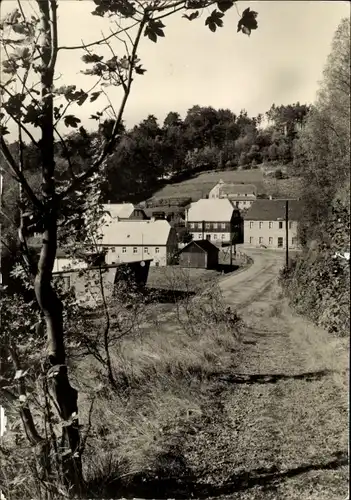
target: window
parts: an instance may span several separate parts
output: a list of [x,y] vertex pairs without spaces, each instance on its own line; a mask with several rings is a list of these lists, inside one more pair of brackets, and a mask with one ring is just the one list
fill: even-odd
[[292,221],[289,221],[289,229],[292,229]]
[[273,243],[273,238],[271,237],[269,237],[269,244],[272,245]]
[[294,237],[292,239],[292,245],[295,246],[297,245],[297,239],[298,238]]
[[283,239],[282,237],[278,237],[278,248],[282,248],[283,246]]
[[263,237],[259,237],[259,243],[262,244],[263,242]]
[[217,229],[218,225],[217,223],[213,223],[213,228],[216,229]]
[[115,253],[115,247],[111,247],[111,252],[114,253]]
[[201,229],[202,227],[202,223],[198,223],[198,229]]
[[195,228],[195,223],[190,223],[190,227],[193,228]]
[[252,237],[251,236],[249,242],[250,240],[250,244],[254,244],[253,243],[254,238]]
[[137,253],[137,247],[133,247],[133,253]]
[[250,224],[250,229],[252,229],[254,225],[254,222],[251,221]]
[[210,241],[211,239],[211,234],[207,234],[206,236],[206,240]]
[[262,229],[263,223],[264,222],[259,222],[259,229]]
[[206,229],[210,229],[211,227],[210,223],[206,223],[205,225]]
[[155,253],[159,253],[159,247],[156,247],[155,249]]
[[245,192],[245,197],[247,197],[247,194]]
[[148,247],[144,247],[144,253],[148,254]]
[[273,222],[269,222],[269,229],[272,229],[273,227]]
[[122,247],[122,253],[126,253],[126,247]]
[[279,221],[279,229],[282,229],[283,227],[283,222],[281,221]]
[[226,224],[224,223],[223,222],[221,226],[223,230],[224,229],[226,228]]
[[155,266],[158,267],[159,267],[159,262],[155,262]]
[[202,238],[202,234],[198,234],[198,239],[201,240]]
[[217,239],[217,234],[214,234],[213,237],[213,239]]
[[223,239],[225,239],[225,234],[222,234],[221,237]]

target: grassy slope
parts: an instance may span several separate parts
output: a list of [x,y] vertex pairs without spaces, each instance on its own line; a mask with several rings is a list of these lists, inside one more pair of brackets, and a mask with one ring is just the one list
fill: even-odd
[[263,194],[279,196],[287,196],[292,197],[297,195],[299,191],[299,180],[294,178],[278,180],[263,176],[261,170],[257,169],[252,170],[232,171],[217,171],[205,172],[197,175],[193,178],[177,183],[167,185],[155,193],[153,197],[158,199],[172,197],[192,197],[194,202],[202,197],[205,197],[220,179],[226,182],[251,183],[256,184],[259,194]]

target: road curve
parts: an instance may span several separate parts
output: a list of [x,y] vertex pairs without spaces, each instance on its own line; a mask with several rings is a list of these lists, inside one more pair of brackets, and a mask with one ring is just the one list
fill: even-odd
[[277,277],[280,270],[284,264],[284,254],[281,252],[276,252],[268,250],[252,249],[244,249],[243,252],[253,259],[253,264],[245,270],[234,274],[222,280],[219,284],[224,298],[227,303],[241,309],[253,301],[264,292]]

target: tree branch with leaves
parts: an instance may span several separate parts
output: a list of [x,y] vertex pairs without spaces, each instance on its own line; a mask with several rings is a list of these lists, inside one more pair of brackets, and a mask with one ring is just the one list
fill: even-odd
[[[31,279],[38,305],[45,323],[47,370],[46,374],[52,396],[62,424],[62,438],[61,457],[63,485],[71,495],[81,495],[84,489],[82,472],[80,435],[78,421],[77,392],[70,384],[66,362],[66,356],[62,301],[52,283],[52,273],[58,245],[58,221],[69,196],[82,189],[97,175],[103,173],[103,168],[118,139],[126,104],[130,96],[134,79],[146,71],[137,55],[142,41],[145,37],[155,43],[165,36],[165,19],[184,10],[184,18],[191,22],[201,18],[201,14],[213,8],[205,20],[205,25],[213,32],[222,27],[225,13],[236,4],[234,0],[184,0],[172,1],[94,0],[95,7],[91,15],[114,18],[117,30],[90,43],[69,47],[60,45],[60,23],[57,14],[64,2],[59,0],[35,0],[31,2],[19,0],[17,7],[0,21],[1,45],[6,46],[7,56],[2,62],[2,74],[8,76],[8,80],[3,79],[0,85],[3,111],[0,116],[0,146],[6,168],[22,187],[28,199],[29,207],[22,232],[27,236],[34,230],[41,233],[42,237],[39,259]],[[75,113],[67,114],[69,108],[74,104],[81,108],[87,100],[94,102],[104,93],[104,87],[122,87],[123,93],[111,132],[101,143],[97,141],[95,154],[89,160],[83,173],[72,176],[72,165],[67,154],[67,169],[70,174],[60,188],[56,182],[57,172],[55,153],[55,145],[57,141],[64,145],[65,136],[57,131],[61,123],[68,129],[77,129],[82,120]],[[7,125],[9,120],[17,124],[39,150],[40,161],[37,167],[40,171],[42,184],[40,196],[36,195],[30,187],[26,174],[12,154],[4,137],[9,133]],[[66,50],[83,50],[82,60],[90,67],[83,72],[97,81],[90,90],[77,89],[74,83],[56,87],[57,61],[59,52]],[[240,17],[236,30],[248,35],[257,28],[257,13],[246,8]],[[109,59],[94,52],[100,47],[109,48],[113,55]],[[40,139],[35,141],[32,128],[39,129]],[[99,120],[104,114],[99,110],[92,118]],[[34,12],[26,10],[28,6],[36,8]],[[84,127],[79,127],[80,134],[84,132]]]

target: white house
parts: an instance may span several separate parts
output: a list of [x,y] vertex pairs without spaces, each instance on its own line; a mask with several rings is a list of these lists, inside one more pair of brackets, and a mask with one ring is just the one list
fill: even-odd
[[257,189],[255,185],[251,184],[243,184],[245,183],[238,184],[230,183],[226,183],[221,179],[212,189],[209,194],[209,199],[216,199],[227,198],[232,201],[234,206],[240,209],[248,209],[257,198]]
[[186,215],[186,222],[188,230],[192,234],[193,240],[199,240],[206,239],[216,243],[229,243],[233,238],[233,234],[241,231],[242,220],[239,212],[228,199],[201,199],[196,202],[191,203]]
[[102,231],[102,238],[100,242],[101,246],[106,250],[106,263],[110,264],[124,262],[126,263],[140,259],[149,258],[153,259],[151,265],[156,266],[165,266],[171,264],[174,256],[178,249],[176,230],[165,220],[151,220],[117,221],[113,220],[108,224],[104,225]]
[[[277,200],[258,199],[253,204],[244,217],[244,243],[256,247],[263,246],[274,249],[282,249],[286,248],[286,222],[285,220],[286,200]],[[300,213],[300,204],[298,200],[288,200],[288,248],[294,249],[298,247],[297,230]]]

